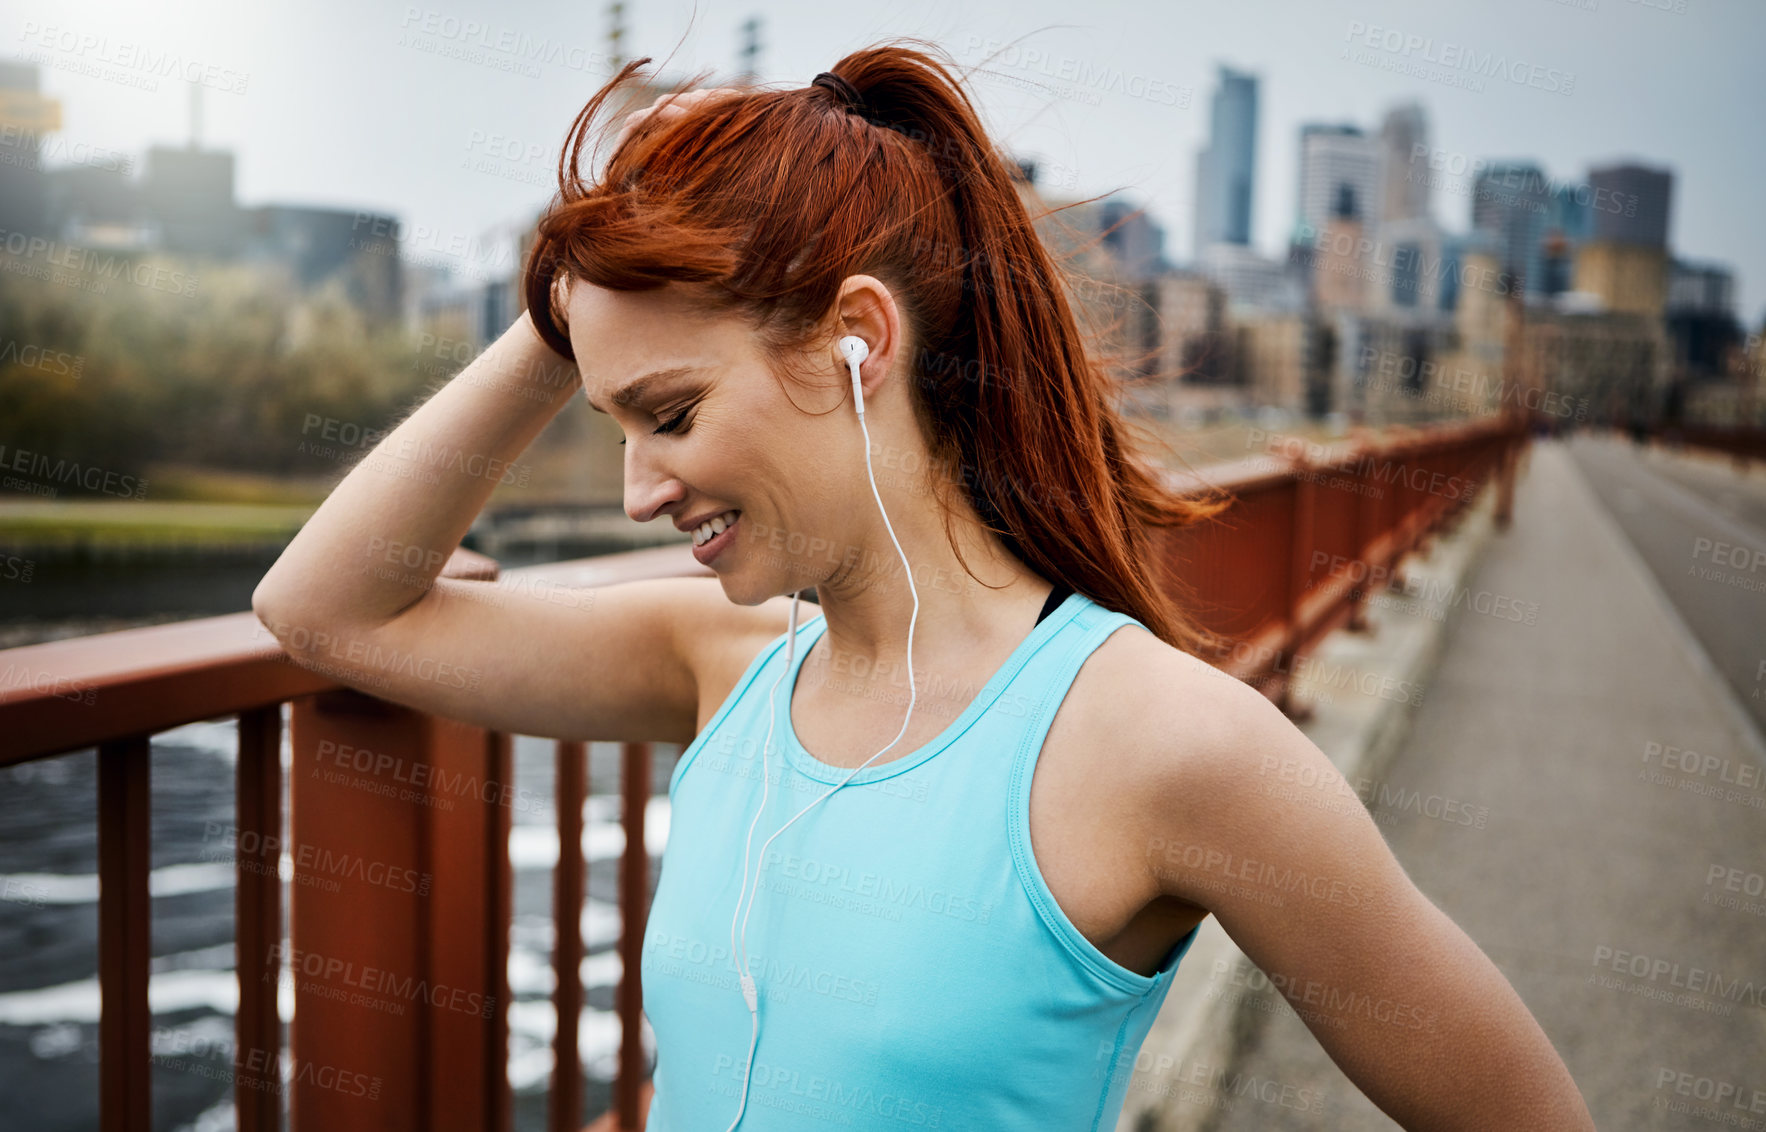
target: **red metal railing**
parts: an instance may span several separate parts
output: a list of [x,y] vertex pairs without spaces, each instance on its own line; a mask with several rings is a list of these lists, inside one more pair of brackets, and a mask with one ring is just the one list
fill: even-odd
[[[234,1090],[240,1132],[276,1129],[281,1050],[277,997],[285,972],[295,983],[289,1053],[297,1064],[321,1063],[380,1082],[372,1102],[315,1074],[294,1074],[289,1100],[291,1129],[508,1129],[513,1105],[507,1078],[511,736],[418,713],[352,690],[290,663],[253,614],[244,613],[5,650],[0,659],[17,677],[0,697],[0,766],[98,747],[100,868],[101,1110],[105,1129],[149,1129],[148,885],[150,736],[190,722],[238,716],[236,939],[239,992]],[[1151,568],[1194,600],[1201,625],[1236,643],[1216,664],[1261,688],[1290,711],[1293,664],[1336,626],[1359,627],[1364,600],[1494,480],[1499,526],[1507,524],[1516,466],[1527,439],[1523,421],[1507,416],[1326,449],[1277,445],[1254,460],[1206,469],[1206,484],[1232,492],[1236,502],[1217,522],[1168,533]],[[583,805],[589,791],[585,743],[556,743],[558,856],[553,897],[556,1030],[547,1126],[555,1132],[578,1129],[583,1091],[576,1025],[582,1009]],[[624,743],[618,1004],[622,1038],[612,1108],[593,1127],[640,1130],[647,1105],[638,972],[649,889],[643,820],[651,779],[649,744]],[[646,577],[703,572],[682,545],[511,571],[535,582],[597,588]],[[290,829],[281,829],[281,704],[290,703]],[[444,573],[454,577],[495,578],[496,563],[459,550]],[[322,759],[345,748],[373,756],[345,777],[320,773]],[[283,944],[279,865],[285,850],[293,859],[291,921]],[[449,805],[461,781],[475,783],[475,804]]]
[[1766,429],[1755,426],[1717,426],[1688,424],[1669,429],[1658,429],[1655,433],[1656,437],[1674,443],[1731,455],[1738,470],[1745,471],[1753,460],[1766,461]]

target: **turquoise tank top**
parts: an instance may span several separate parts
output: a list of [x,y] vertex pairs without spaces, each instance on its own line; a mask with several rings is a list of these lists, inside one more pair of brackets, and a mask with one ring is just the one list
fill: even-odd
[[[1114,1129],[1136,1057],[1196,929],[1172,947],[1151,977],[1131,971],[1104,955],[1065,918],[1034,861],[1027,829],[1032,771],[1053,717],[1084,660],[1118,627],[1142,623],[1073,592],[1035,627],[945,732],[918,750],[867,767],[772,840],[747,927],[746,955],[758,989],[759,1033],[741,1128],[801,1132],[902,1127],[1035,1132]],[[657,1046],[649,1132],[723,1132],[738,1112],[752,1029],[731,947],[745,839],[761,795],[761,747],[768,730],[768,695],[785,662],[784,632],[757,655],[720,709],[681,755],[669,783],[670,825],[641,955],[643,1003]],[[827,624],[818,611],[800,624],[792,669],[778,685],[767,808],[754,828],[749,871],[772,832],[851,772],[816,760],[796,739],[787,707],[800,667]]]

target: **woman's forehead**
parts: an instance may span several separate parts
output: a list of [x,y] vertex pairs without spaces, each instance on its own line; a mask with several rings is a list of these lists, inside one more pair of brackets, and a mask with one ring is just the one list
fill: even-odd
[[573,349],[589,390],[607,386],[606,394],[652,372],[691,364],[706,365],[719,361],[728,362],[752,350],[752,331],[734,317],[709,315],[677,295],[664,294],[662,290],[639,292],[614,291],[578,281],[571,289],[566,322]]

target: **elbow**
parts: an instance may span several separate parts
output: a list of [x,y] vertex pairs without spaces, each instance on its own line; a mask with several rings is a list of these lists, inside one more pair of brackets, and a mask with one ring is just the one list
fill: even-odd
[[261,626],[287,650],[292,623],[285,614],[282,600],[261,583],[252,593],[251,608]]
[[251,604],[252,612],[266,631],[292,656],[297,656],[310,645],[315,635],[315,618],[297,598],[261,580],[252,593]]
[[267,627],[271,626],[272,619],[286,613],[293,604],[300,587],[297,578],[291,578],[287,563],[287,550],[280,556],[259,579],[251,594],[251,609]]

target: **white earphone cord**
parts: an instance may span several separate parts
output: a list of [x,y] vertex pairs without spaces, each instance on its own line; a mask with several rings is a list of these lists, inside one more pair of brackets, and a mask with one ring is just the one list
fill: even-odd
[[[778,686],[793,665],[800,591],[794,591],[787,640],[786,662],[769,693],[769,730],[763,746],[763,795],[745,841],[742,884],[737,907],[741,922],[741,937],[738,943],[735,915],[732,920],[732,955],[737,958],[741,990],[751,1014],[751,1040],[738,1112],[728,1131],[733,1132],[744,1114],[758,1036],[758,995],[755,982],[749,971],[745,942],[747,922],[758,890],[767,845],[800,817],[849,782],[861,770],[900,741],[908,726],[917,696],[913,673],[912,646],[918,610],[917,590],[913,582],[911,567],[890,523],[875,481],[864,411],[859,365],[868,354],[868,345],[855,336],[846,336],[839,342],[849,366],[859,422],[863,433],[866,465],[872,491],[891,538],[903,562],[913,602],[908,645],[908,669],[910,688],[910,703],[900,731],[892,741],[850,772],[848,776],[793,816],[764,842],[754,871],[755,889],[748,891],[748,861],[754,828],[764,810],[770,786],[767,756],[773,736]],[[745,911],[742,906],[745,898],[748,906]]]

